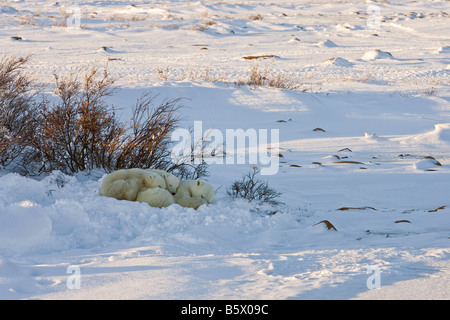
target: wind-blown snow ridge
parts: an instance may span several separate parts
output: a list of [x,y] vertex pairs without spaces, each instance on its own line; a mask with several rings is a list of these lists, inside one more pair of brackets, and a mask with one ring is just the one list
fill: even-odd
[[420,143],[432,146],[442,147],[444,145],[450,145],[450,123],[443,123],[441,124],[434,124],[434,130],[425,133],[417,135],[414,139],[417,143]]
[[368,61],[371,61],[379,59],[392,59],[393,57],[391,53],[376,49],[378,50],[372,50],[365,52],[361,59]]

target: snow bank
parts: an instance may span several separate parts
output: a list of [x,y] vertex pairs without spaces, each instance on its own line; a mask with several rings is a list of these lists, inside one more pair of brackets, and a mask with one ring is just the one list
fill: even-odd
[[388,52],[387,52],[380,50],[371,50],[366,52],[365,52],[361,59],[367,61],[372,61],[380,59],[393,59],[393,55]]
[[444,141],[448,143],[450,143],[450,123],[446,123],[442,124],[437,124],[435,125],[435,129],[433,133],[439,141]]
[[440,47],[437,49],[437,53],[450,53],[450,46],[443,46],[445,47]]
[[352,67],[354,64],[347,60],[343,58],[337,57],[333,57],[335,58],[331,58],[324,61],[322,63],[323,66],[331,66],[348,67]]
[[[65,177],[69,182],[59,189],[55,183],[55,175],[62,176],[58,173],[39,181],[11,174],[0,178],[2,195],[8,194],[8,199],[2,199],[0,211],[0,256],[8,256],[29,253],[45,253],[70,249],[102,247],[117,243],[149,243],[154,245],[183,246],[186,250],[191,244],[198,250],[215,245],[219,248],[235,248],[243,245],[241,235],[252,235],[268,229],[286,219],[295,223],[295,216],[291,215],[268,216],[263,211],[257,212],[254,206],[244,201],[232,202],[226,199],[218,199],[216,204],[201,207],[197,210],[176,205],[161,209],[151,207],[144,203],[121,201],[96,195],[100,181],[88,181],[82,182],[73,177]],[[9,193],[6,188],[17,191]]]
[[318,42],[314,45],[318,47],[322,47],[333,48],[338,46],[333,42],[334,41],[329,40],[323,40]]
[[10,6],[0,6],[0,13],[7,14],[16,14],[18,11],[14,8]]
[[46,213],[45,209],[38,205],[30,201],[25,200],[21,202],[10,205],[6,207],[0,208],[0,252],[11,252],[16,253],[24,251],[33,250],[45,245],[50,241],[52,228],[52,221]]
[[444,147],[450,144],[450,123],[443,123],[439,124],[435,124],[434,129],[428,132],[421,134],[417,135],[413,137],[414,143],[417,143],[425,145],[440,147]]
[[436,159],[429,157],[417,161],[414,165],[414,166],[417,170],[426,171],[435,171],[439,168],[438,167],[442,166]]

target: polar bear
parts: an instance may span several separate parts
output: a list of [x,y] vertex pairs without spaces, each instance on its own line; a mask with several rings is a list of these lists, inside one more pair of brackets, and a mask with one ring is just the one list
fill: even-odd
[[144,189],[138,193],[136,201],[140,202],[144,202],[153,207],[159,207],[157,208],[167,207],[174,203],[174,197],[170,194],[168,190],[161,188],[147,188],[149,189]]
[[154,172],[148,172],[142,169],[133,168],[131,169],[124,169],[118,170],[107,175],[103,180],[99,191],[99,195],[102,196],[112,197],[119,200],[135,201],[140,190],[144,188],[166,188],[165,180],[158,174]]
[[174,202],[182,206],[196,209],[202,205],[212,203],[215,195],[215,191],[213,187],[208,183],[204,181],[200,180],[181,180],[176,192],[174,196]]
[[180,183],[180,179],[176,176],[171,173],[158,169],[148,169],[145,171],[155,172],[159,174],[164,178],[166,184],[166,188],[173,196],[176,192],[177,188],[178,187]]

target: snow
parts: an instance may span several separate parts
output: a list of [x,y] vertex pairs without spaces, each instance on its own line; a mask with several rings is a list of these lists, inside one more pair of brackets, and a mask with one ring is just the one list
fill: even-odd
[[380,59],[389,59],[393,58],[391,54],[388,52],[383,51],[379,50],[372,50],[365,52],[361,59],[368,61],[370,61]]
[[353,66],[353,63],[352,63],[347,60],[342,58],[336,57],[337,58],[332,58],[328,59],[323,62],[322,61],[322,65],[329,66],[334,65],[344,67],[349,67]]
[[335,47],[337,46],[333,41],[327,40],[323,40],[316,43],[316,46],[323,47],[327,47],[332,48],[330,47]]
[[[53,84],[53,74],[71,74],[88,65],[107,65],[118,89],[110,99],[124,118],[131,116],[131,108],[143,92],[151,91],[158,99],[183,97],[183,124],[188,129],[201,120],[203,129],[278,129],[280,137],[278,174],[260,177],[282,194],[276,215],[266,215],[268,208],[229,198],[225,189],[252,169],[252,164],[210,164],[208,181],[219,191],[213,204],[194,210],[174,205],[160,210],[144,204],[99,197],[97,193],[104,172],[98,171],[67,176],[57,172],[38,179],[4,171],[0,173],[0,299],[450,299],[450,110],[449,1],[435,1],[431,4],[406,0],[370,4],[380,7],[380,27],[369,28],[366,0],[342,1],[176,1],[78,1],[80,28],[60,24],[73,2],[37,0],[32,2],[4,1],[0,7],[0,46],[2,55],[33,55],[27,68],[43,85]],[[255,63],[298,82],[298,90],[238,85]],[[370,267],[378,268],[381,287],[369,289]],[[69,266],[79,267],[80,289],[73,289],[67,284],[73,274]],[[265,59],[245,60],[245,56],[271,56]],[[336,229],[327,228],[326,220]]]
[[445,46],[447,47],[439,47],[438,49],[438,53],[450,53],[450,46]]

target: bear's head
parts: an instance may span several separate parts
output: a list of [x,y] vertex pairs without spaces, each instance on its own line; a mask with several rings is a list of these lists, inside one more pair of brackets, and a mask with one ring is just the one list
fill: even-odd
[[152,172],[147,172],[143,178],[144,182],[144,187],[149,188],[159,188],[166,189],[166,184],[164,178],[160,175],[156,173]]
[[160,175],[164,178],[166,185],[166,189],[173,195],[175,194],[178,187],[180,183],[180,179],[174,175],[170,173],[163,173]]
[[189,188],[190,193],[192,197],[200,197],[206,201],[208,203],[212,203],[214,199],[215,195],[215,191],[213,187],[213,186],[206,182],[201,180],[195,180],[190,183]]

